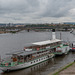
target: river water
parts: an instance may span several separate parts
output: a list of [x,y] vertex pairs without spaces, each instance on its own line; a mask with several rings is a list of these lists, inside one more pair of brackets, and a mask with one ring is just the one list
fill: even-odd
[[[8,34],[0,34],[0,54],[1,58],[5,58],[7,56],[4,54],[18,50],[22,50],[24,47],[26,45],[30,43],[36,42],[43,41],[47,40],[52,39],[51,32],[37,32],[29,31],[31,32],[24,31],[14,34],[6,33]],[[52,72],[66,64],[70,62],[74,61],[75,57],[75,53],[70,52],[70,53],[64,56],[55,57],[47,61],[43,62],[39,64],[26,69],[21,70],[8,73],[3,73],[0,69],[0,75],[47,75]],[[71,42],[75,40],[75,35],[72,34],[68,32],[61,32],[61,37],[63,41],[67,41]],[[60,36],[60,32],[56,32],[56,38],[58,38],[59,40]]]

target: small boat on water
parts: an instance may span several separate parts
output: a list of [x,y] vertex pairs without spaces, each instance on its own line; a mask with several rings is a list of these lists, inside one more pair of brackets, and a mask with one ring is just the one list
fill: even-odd
[[75,42],[71,43],[70,48],[71,46],[70,51],[75,52]]
[[69,32],[75,35],[75,29],[73,29]]
[[61,40],[55,38],[55,30],[53,30],[52,35],[52,40],[43,41],[39,42],[32,43],[29,45],[24,47],[24,49],[22,50],[9,53],[6,54],[11,56],[10,57],[3,59],[1,59],[0,64],[0,69],[5,72],[7,72],[21,69],[29,67],[42,62],[52,58],[55,56],[54,52],[58,52],[58,47],[60,47],[60,51],[63,51],[60,53],[63,53],[64,52],[65,54],[64,48],[67,48],[67,46],[63,45]]

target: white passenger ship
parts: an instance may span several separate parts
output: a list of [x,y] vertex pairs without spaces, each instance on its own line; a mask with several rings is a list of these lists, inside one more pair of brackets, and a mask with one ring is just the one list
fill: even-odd
[[17,70],[21,69],[26,68],[39,63],[49,59],[53,57],[54,57],[53,51],[54,53],[56,49],[56,48],[60,46],[62,44],[61,40],[55,38],[55,32],[52,33],[53,38],[54,39],[50,40],[38,42],[33,43],[28,46],[26,46],[25,45],[24,50],[12,52],[13,53],[8,53],[6,54],[11,56],[10,57],[5,59],[1,60],[0,65],[0,69],[5,72],[5,71],[9,72],[10,71]]

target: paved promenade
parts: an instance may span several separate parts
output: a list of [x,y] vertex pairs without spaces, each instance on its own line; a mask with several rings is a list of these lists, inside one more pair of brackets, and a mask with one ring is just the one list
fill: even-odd
[[61,75],[75,75],[75,63],[69,67],[66,69],[65,69],[58,74]]
[[[71,64],[70,66],[71,63],[69,64],[68,64],[65,66],[61,68],[56,70],[53,72],[47,75],[75,75],[75,63],[72,63],[72,66]],[[63,69],[67,66],[69,65],[70,65],[69,67],[65,69]],[[54,74],[58,72],[59,72],[58,74]]]

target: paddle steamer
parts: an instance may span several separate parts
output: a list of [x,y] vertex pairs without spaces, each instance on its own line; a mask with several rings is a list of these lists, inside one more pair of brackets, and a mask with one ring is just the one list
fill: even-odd
[[55,54],[53,53],[56,52],[56,48],[61,47],[62,43],[62,41],[58,39],[55,38],[55,30],[53,30],[52,35],[52,40],[48,40],[39,42],[31,43],[30,45],[26,46],[25,46],[23,50],[17,51],[11,53],[7,53],[7,55],[10,55],[10,57],[5,59],[1,59],[0,64],[0,69],[5,72],[7,71],[7,72],[21,69],[29,67],[34,65],[45,61],[52,58],[52,56],[53,58]]

